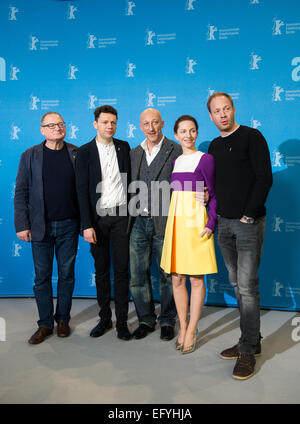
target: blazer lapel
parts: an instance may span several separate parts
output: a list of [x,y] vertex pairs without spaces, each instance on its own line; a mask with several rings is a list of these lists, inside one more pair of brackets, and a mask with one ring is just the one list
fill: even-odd
[[97,147],[95,138],[91,141],[90,146],[90,159],[92,178],[95,181],[96,185],[100,182],[101,182],[102,178],[101,166],[100,161],[98,149]]
[[128,163],[126,160],[125,155],[129,153],[124,151],[124,147],[123,143],[122,143],[117,140],[113,139],[114,144],[117,157],[118,165],[122,183],[125,195],[126,196],[128,196],[127,189],[129,183],[128,180]]
[[67,147],[68,153],[70,157],[71,161],[74,171],[75,171],[75,165],[76,153],[76,149],[68,143],[66,142],[65,142]]
[[142,147],[141,146],[137,146],[139,147],[135,150],[135,154],[131,156],[132,172],[132,181],[134,181],[138,180],[139,173],[142,159],[144,151]]
[[154,179],[155,181],[157,177],[164,165],[173,149],[173,147],[171,143],[170,144],[166,138],[165,138],[163,142],[160,150],[158,154],[158,162],[156,165],[154,177]]
[[44,142],[43,142],[37,146],[35,153],[35,162],[34,166],[35,166],[36,175],[40,177],[38,180],[38,189],[40,196],[41,199],[44,199],[43,180],[43,148]]
[[121,173],[125,171],[123,168],[124,168],[123,163],[123,152],[122,147],[114,138],[113,141],[114,144],[117,157],[118,164],[119,168],[119,172]]

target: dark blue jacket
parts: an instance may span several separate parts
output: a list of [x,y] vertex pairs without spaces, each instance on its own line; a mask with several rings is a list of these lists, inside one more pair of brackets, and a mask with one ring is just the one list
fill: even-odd
[[[31,230],[31,236],[33,241],[41,241],[45,234],[45,215],[44,198],[42,172],[43,168],[43,142],[28,149],[21,155],[16,182],[14,202],[14,220],[16,232],[27,230]],[[75,160],[77,147],[66,142],[67,149],[71,159],[72,164],[75,171]]]

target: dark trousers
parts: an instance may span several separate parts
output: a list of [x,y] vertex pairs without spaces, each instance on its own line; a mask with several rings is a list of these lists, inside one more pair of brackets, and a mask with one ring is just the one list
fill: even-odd
[[218,241],[229,276],[229,280],[234,289],[240,312],[240,321],[241,335],[238,348],[240,352],[244,353],[253,354],[256,346],[260,339],[260,301],[258,277],[258,271],[264,239],[266,221],[265,217],[258,218],[254,224],[241,223],[239,219],[228,219],[220,217],[218,223]]
[[97,295],[97,299],[100,309],[99,315],[101,320],[106,324],[111,318],[112,314],[110,306],[111,292],[111,282],[110,271],[112,258],[114,281],[114,289],[115,309],[117,324],[117,328],[120,328],[127,324],[128,313],[129,291],[128,263],[129,259],[129,243],[127,231],[128,218],[123,216],[103,216],[98,219],[96,231],[97,239],[97,244],[91,244],[91,253],[94,259],[95,267],[95,276]]

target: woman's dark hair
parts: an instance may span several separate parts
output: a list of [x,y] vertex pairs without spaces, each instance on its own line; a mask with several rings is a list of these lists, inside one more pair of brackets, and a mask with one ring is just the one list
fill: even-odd
[[193,117],[189,115],[181,115],[176,121],[174,125],[174,133],[177,134],[179,124],[184,121],[190,121],[194,122],[194,123],[196,127],[197,132],[198,130],[198,125],[197,120]]

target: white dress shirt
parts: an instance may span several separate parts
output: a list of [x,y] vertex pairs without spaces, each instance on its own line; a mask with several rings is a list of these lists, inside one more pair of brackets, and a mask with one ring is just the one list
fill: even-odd
[[126,199],[119,169],[116,151],[113,141],[108,144],[99,143],[96,139],[96,143],[99,155],[100,162],[102,175],[101,187],[100,208],[111,208],[116,206],[120,206],[126,204]]
[[[151,156],[148,149],[147,140],[145,139],[141,144],[141,146],[145,152],[147,164],[148,164],[149,167],[150,165],[153,161],[159,152],[161,148],[163,140],[164,140],[164,135],[158,144],[153,146],[151,154]],[[144,213],[148,214],[149,212],[148,208],[145,207],[143,211]]]
[[149,167],[152,161],[153,161],[159,152],[161,148],[163,140],[164,140],[164,135],[161,140],[158,144],[153,146],[152,151],[150,156],[149,152],[146,138],[141,144],[141,148],[142,147],[146,154],[146,160]]

